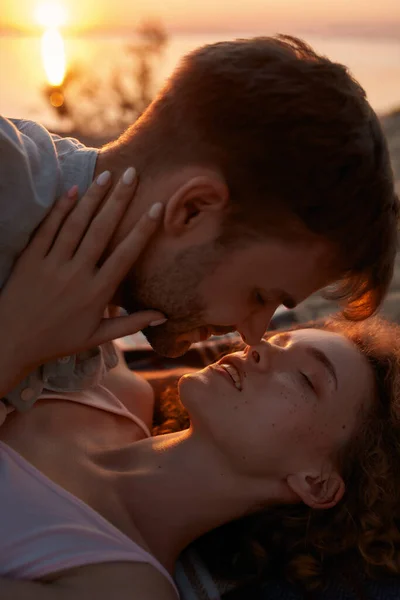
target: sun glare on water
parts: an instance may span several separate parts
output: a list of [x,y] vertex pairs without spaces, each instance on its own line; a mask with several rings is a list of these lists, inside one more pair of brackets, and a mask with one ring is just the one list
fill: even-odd
[[66,68],[66,61],[64,43],[59,27],[65,24],[66,18],[66,12],[63,6],[55,2],[50,2],[41,4],[37,7],[35,15],[39,24],[43,26],[45,30],[42,36],[41,45],[43,64],[49,84],[53,86],[60,86],[64,80]]

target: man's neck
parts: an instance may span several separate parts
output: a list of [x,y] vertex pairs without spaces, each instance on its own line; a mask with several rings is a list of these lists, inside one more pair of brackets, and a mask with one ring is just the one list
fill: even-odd
[[133,166],[137,168],[139,161],[140,151],[136,144],[133,143],[124,145],[116,141],[111,147],[100,151],[97,158],[94,176],[95,178],[101,173],[108,170],[113,174],[114,184],[127,168]]
[[[223,457],[190,430],[182,432],[151,438],[122,449],[106,458],[108,468],[114,471],[120,496],[141,535],[156,558],[171,572],[180,553],[187,545],[211,529],[249,513],[256,505],[260,505],[259,491],[248,478],[234,474]],[[282,494],[279,483],[272,481],[263,483],[263,504],[276,502]]]
[[156,197],[156,192],[151,178],[145,176],[141,168],[142,163],[140,160],[140,148],[134,139],[124,144],[117,141],[112,145],[100,151],[97,158],[94,176],[95,178],[104,171],[110,171],[112,179],[112,186],[115,186],[125,171],[130,167],[134,167],[137,171],[138,183],[136,187],[126,211],[117,228],[105,253],[105,257],[126,237],[141,217],[150,207],[154,202],[163,201],[163,198]]

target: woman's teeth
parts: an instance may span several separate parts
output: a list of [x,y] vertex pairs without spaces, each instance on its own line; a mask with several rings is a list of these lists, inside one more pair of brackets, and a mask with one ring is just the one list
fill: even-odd
[[229,364],[221,364],[221,365],[227,372],[233,381],[235,386],[238,390],[242,390],[242,388],[240,376],[237,370],[233,365]]

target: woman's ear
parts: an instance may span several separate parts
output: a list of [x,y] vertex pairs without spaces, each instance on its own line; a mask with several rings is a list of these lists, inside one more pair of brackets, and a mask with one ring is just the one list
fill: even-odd
[[174,236],[179,236],[204,225],[208,227],[215,222],[220,222],[224,213],[227,209],[229,198],[229,192],[226,183],[216,174],[214,174],[193,177],[178,188],[167,203],[164,218],[164,227],[166,232]]
[[305,504],[315,509],[326,509],[334,507],[343,497],[345,490],[345,485],[343,480],[337,472],[333,471],[325,475],[307,472],[300,473],[293,475],[289,475],[286,480],[289,487]]

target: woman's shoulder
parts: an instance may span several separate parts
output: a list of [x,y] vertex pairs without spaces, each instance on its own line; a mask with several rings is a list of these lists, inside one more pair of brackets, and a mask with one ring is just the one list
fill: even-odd
[[128,368],[122,353],[118,351],[119,360],[118,365],[107,373],[101,382],[111,393],[115,395],[122,404],[133,414],[144,422],[149,427],[151,427],[153,413],[154,399],[154,394],[152,386],[146,380],[146,379]]

